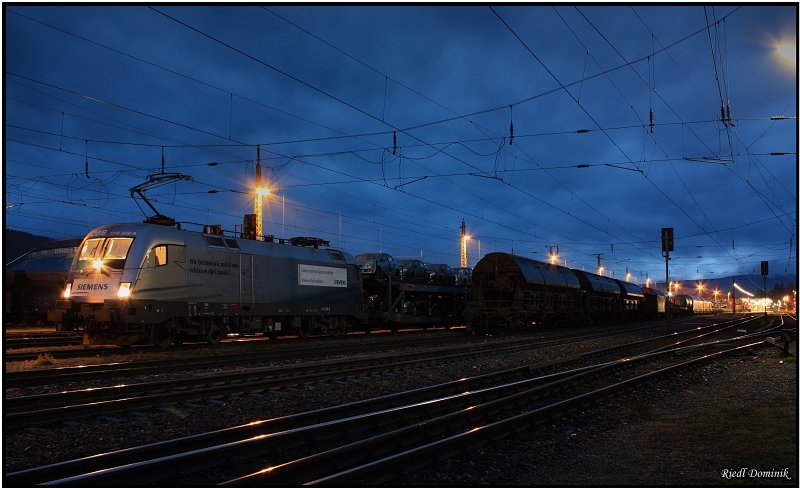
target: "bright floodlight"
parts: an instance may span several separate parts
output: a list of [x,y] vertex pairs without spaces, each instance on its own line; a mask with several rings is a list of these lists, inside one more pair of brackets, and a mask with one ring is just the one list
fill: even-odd
[[796,67],[796,44],[791,41],[780,41],[775,46],[775,50],[777,54],[781,61],[788,65],[792,67]]

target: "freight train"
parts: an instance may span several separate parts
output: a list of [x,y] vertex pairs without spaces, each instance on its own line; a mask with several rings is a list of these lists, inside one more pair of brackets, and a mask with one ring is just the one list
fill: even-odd
[[199,339],[214,343],[230,333],[307,336],[313,334],[335,335],[351,330],[385,326],[395,329],[403,325],[465,324],[476,332],[489,333],[529,328],[536,325],[556,325],[654,317],[664,312],[665,296],[631,283],[504,253],[491,253],[482,258],[473,270],[463,269],[447,273],[412,274],[386,253],[371,253],[354,257],[318,238],[254,239],[248,233],[227,237],[219,226],[205,226],[202,232],[182,229],[180,224],[125,223],[102,226],[86,235],[74,256],[61,299],[56,303],[60,329],[84,330],[89,342],[120,345],[151,344],[163,346]]
[[478,262],[472,273],[474,287],[470,329],[476,332],[491,332],[522,329],[534,326],[557,326],[615,321],[640,320],[664,316],[668,306],[673,314],[693,314],[691,298],[687,308],[676,310],[661,291],[643,287],[617,279],[505,253],[489,253]]

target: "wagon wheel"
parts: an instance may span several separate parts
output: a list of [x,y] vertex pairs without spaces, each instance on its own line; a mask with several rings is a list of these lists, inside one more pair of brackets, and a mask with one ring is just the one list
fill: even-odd
[[298,336],[302,339],[306,339],[309,337],[310,333],[310,329],[308,325],[303,322],[297,332]]
[[328,334],[333,337],[336,337],[340,335],[344,332],[344,320],[340,317],[337,316],[330,318],[330,322],[328,326]]

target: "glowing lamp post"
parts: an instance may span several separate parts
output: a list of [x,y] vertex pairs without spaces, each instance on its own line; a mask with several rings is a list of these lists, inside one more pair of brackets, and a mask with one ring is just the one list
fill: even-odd
[[270,195],[270,189],[266,187],[258,186],[255,193],[254,208],[254,213],[256,216],[256,228],[255,232],[257,240],[263,235],[263,214],[262,197]]
[[461,232],[461,249],[460,266],[465,269],[468,265],[467,246],[467,240],[471,239],[466,233],[466,227],[464,219],[462,219]]
[[256,219],[255,239],[260,240],[263,235],[263,218],[262,197],[270,195],[270,189],[262,184],[262,166],[260,160],[260,146],[258,146],[257,153],[257,163],[255,169],[255,185],[254,208],[254,212]]

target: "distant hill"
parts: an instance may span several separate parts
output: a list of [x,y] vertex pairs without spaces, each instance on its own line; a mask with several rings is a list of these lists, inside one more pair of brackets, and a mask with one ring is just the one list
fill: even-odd
[[4,229],[3,238],[3,263],[4,265],[42,244],[53,241],[53,238],[39,236],[20,231]]

